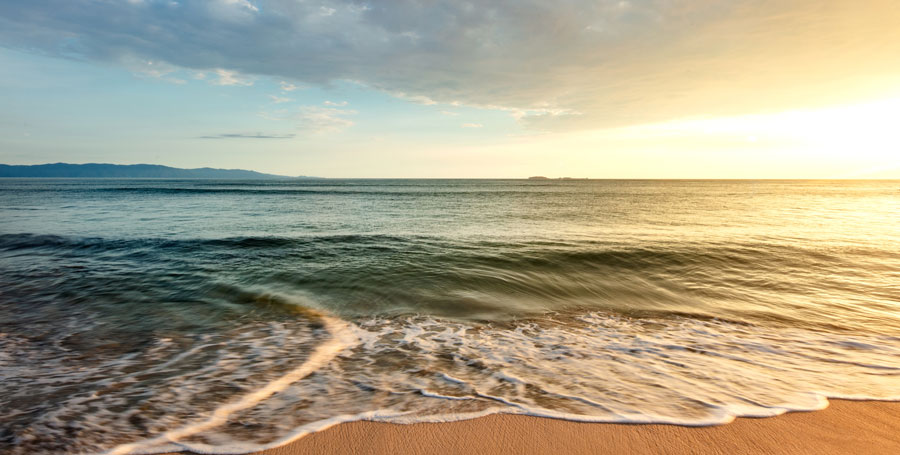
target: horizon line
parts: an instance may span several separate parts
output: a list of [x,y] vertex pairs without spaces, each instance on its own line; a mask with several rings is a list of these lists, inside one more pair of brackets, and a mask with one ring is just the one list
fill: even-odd
[[[291,179],[330,180],[521,180],[544,181],[698,181],[896,181],[900,181],[900,177],[782,177],[778,178],[766,177],[725,178],[709,177],[573,177],[569,176],[551,177],[536,175],[525,177],[329,177],[309,175],[292,176],[265,172],[251,169],[231,168],[220,168],[207,165],[199,167],[182,168],[164,164],[144,163],[134,163],[128,164],[96,162],[71,163],[65,162],[53,162],[51,163],[21,164],[12,164],[0,163],[0,166],[32,166],[65,165],[78,166],[91,165],[134,166],[160,166],[180,170],[215,170],[251,172],[271,177],[263,180]],[[84,180],[88,179],[101,180],[258,180],[253,178],[211,177],[192,177],[184,178],[162,177],[40,177],[36,176],[28,177],[0,176],[0,179],[77,179]]]

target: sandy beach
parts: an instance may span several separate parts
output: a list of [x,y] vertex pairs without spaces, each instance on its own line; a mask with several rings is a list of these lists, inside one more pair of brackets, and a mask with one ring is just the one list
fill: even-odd
[[494,415],[471,420],[448,423],[427,423],[407,425],[370,422],[344,423],[307,436],[287,445],[262,452],[256,455],[341,454],[587,454],[610,453],[649,454],[870,454],[900,454],[900,402],[888,402],[832,400],[830,406],[822,411],[789,413],[773,418],[740,418],[727,425],[708,427],[690,427],[667,425],[635,425],[584,423],[517,415]]

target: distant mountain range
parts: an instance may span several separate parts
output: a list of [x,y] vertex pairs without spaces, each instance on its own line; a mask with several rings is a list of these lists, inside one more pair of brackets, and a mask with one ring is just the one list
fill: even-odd
[[[6,165],[0,164],[0,177],[39,178],[139,178],[204,179],[277,179],[291,177],[256,172],[247,170],[203,168],[191,169],[183,169],[160,165],[141,164],[131,165],[101,164],[94,163],[84,164],[55,163],[36,165]],[[315,178],[301,176],[300,178]]]

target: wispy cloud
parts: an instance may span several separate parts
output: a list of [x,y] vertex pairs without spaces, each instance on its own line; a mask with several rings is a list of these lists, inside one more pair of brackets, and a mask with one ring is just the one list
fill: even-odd
[[331,101],[325,101],[323,104],[326,106],[339,107],[347,106],[348,102],[346,101],[335,102]]
[[476,123],[464,123],[460,126],[463,128],[482,128],[483,126],[482,124]]
[[295,118],[298,121],[297,128],[303,131],[315,134],[334,133],[339,132],[354,125],[353,121],[346,117],[354,115],[358,112],[352,110],[340,109],[317,106],[302,106]]
[[163,61],[158,61],[136,58],[132,56],[126,56],[121,59],[121,62],[132,72],[141,75],[156,78],[161,78],[178,70],[178,67],[175,66]]
[[221,133],[223,134],[208,135],[199,137],[203,139],[289,139],[295,137],[295,134],[276,134],[254,133]]
[[293,101],[293,99],[285,97],[281,97],[276,95],[269,95],[269,97],[272,101],[273,103],[278,104],[285,103]]
[[235,71],[232,71],[219,68],[214,70],[217,78],[211,82],[215,85],[226,86],[251,86],[255,83],[250,79],[242,75]]
[[136,58],[132,56],[126,56],[121,59],[121,63],[130,71],[137,76],[158,79],[167,82],[177,84],[185,84],[187,81],[171,75],[177,72],[179,68],[164,61],[156,61]]
[[460,115],[456,112],[444,110],[440,111],[440,114],[447,116],[456,116]]
[[236,6],[245,8],[258,13],[259,10],[254,4],[247,0],[219,0],[226,4],[232,5],[236,5]]
[[[429,106],[438,104],[438,102],[429,96],[425,95],[411,94],[400,91],[389,91],[390,94],[396,97],[404,99],[415,103]],[[456,102],[447,102],[452,104]]]
[[[206,3],[208,14],[222,21],[234,22],[248,22],[252,20],[257,13],[259,13],[259,8],[253,3],[248,0],[211,0]],[[175,7],[182,6],[176,2],[170,2],[169,4]]]
[[285,82],[286,81],[281,81],[280,83],[280,87],[282,91],[289,92],[296,90],[299,88],[297,85]]

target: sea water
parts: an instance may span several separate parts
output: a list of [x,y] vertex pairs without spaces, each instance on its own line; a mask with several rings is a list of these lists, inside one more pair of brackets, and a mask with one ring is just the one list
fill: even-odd
[[768,416],[827,407],[827,397],[900,400],[900,181],[276,180],[272,181],[4,179],[0,181],[0,451],[7,453],[154,453],[185,449],[208,453],[244,453],[281,444],[338,422],[366,419],[401,423],[456,420],[494,413],[517,413],[593,422],[651,422],[690,425],[725,424],[737,416]]

